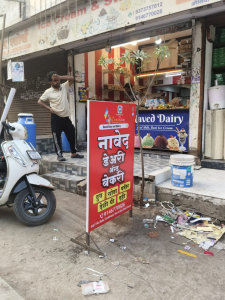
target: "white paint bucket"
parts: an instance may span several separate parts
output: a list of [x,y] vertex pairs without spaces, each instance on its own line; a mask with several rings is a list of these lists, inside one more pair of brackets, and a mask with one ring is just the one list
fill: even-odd
[[209,94],[209,103],[210,109],[218,109],[225,108],[225,85],[221,85],[219,86],[210,87],[208,90]]
[[191,155],[182,154],[179,154],[175,155],[171,155],[170,157],[171,171],[171,181],[172,185],[179,187],[189,187],[193,186],[193,177],[195,161],[195,157]]

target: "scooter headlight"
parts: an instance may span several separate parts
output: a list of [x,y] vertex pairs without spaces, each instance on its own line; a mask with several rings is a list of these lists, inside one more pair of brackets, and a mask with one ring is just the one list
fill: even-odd
[[18,161],[21,165],[25,166],[26,164],[18,152],[15,148],[16,147],[10,146],[8,149],[12,157]]

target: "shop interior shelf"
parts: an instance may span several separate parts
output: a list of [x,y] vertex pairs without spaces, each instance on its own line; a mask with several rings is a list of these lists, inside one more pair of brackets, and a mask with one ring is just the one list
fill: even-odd
[[119,90],[107,89],[103,89],[101,90],[110,91],[123,92],[125,91]]
[[189,88],[190,89],[191,88],[191,84],[181,84],[180,86],[183,88]]
[[[119,73],[115,71],[117,70],[110,70],[104,69],[100,72],[107,73],[112,73],[110,74],[115,73]],[[133,77],[136,75],[132,75],[120,74],[121,75],[128,77]]]
[[225,43],[219,43],[221,44],[217,44],[213,45],[213,47],[214,49],[218,48],[225,47]]
[[189,71],[193,69],[190,67],[186,67],[181,69],[183,70],[181,71]]
[[178,53],[178,55],[184,58],[191,58],[192,56],[192,52],[185,52],[183,53]]
[[217,67],[212,67],[212,70],[216,72],[217,71],[224,71],[225,70],[225,66],[221,66]]

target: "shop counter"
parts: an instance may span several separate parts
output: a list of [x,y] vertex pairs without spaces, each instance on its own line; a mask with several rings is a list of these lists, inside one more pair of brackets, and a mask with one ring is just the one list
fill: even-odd
[[[177,151],[188,151],[188,145],[189,123],[189,109],[180,109],[176,108],[174,109],[165,109],[149,110],[147,109],[143,110],[139,110],[139,119],[140,131],[142,147],[145,149],[170,150]],[[135,131],[135,140],[134,145],[136,148],[140,148],[139,140],[137,134],[137,124],[136,122]]]

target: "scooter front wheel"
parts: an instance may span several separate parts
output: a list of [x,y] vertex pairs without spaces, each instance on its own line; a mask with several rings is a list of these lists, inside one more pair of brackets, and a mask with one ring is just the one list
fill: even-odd
[[14,201],[14,211],[16,216],[20,221],[26,225],[31,226],[36,226],[41,225],[47,222],[53,215],[55,211],[56,207],[56,201],[54,193],[50,189],[40,186],[32,186],[34,190],[36,196],[37,202],[36,200],[35,204],[32,198],[28,189],[25,189],[18,193]]

